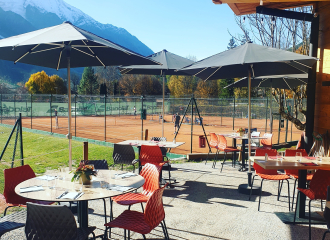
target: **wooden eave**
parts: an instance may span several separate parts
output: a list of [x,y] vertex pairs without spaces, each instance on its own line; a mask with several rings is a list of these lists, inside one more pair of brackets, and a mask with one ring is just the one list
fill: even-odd
[[[252,14],[256,12],[256,7],[261,5],[260,4],[260,0],[212,0],[214,4],[220,4],[227,3],[228,5],[236,15],[241,15]],[[267,2],[263,1],[263,6],[270,8],[283,9],[287,9],[305,6],[312,5],[317,1],[313,1],[289,0],[292,2],[286,2],[282,0],[272,0],[271,2],[267,1]],[[326,1],[330,1],[328,0],[323,0]]]

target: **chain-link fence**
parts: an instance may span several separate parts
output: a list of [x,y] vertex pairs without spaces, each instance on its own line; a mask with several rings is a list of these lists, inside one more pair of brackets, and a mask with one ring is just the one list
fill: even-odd
[[[162,96],[140,97],[94,96],[72,95],[72,131],[74,136],[112,142],[136,138],[140,138],[144,123],[139,120],[142,108],[146,110],[149,127],[145,124],[145,128],[161,129],[162,107]],[[66,134],[68,110],[68,95],[30,95],[0,94],[0,123],[13,125],[19,113],[22,113],[23,121],[23,127]],[[199,98],[195,100],[202,119],[202,123],[206,126],[222,127],[219,129],[207,129],[207,131],[232,131],[238,128],[247,126],[248,106],[248,98],[239,98],[207,99]],[[278,104],[272,100],[272,106],[269,98],[253,98],[251,102],[251,114],[254,126],[261,132],[266,132],[270,130],[270,106],[273,113],[273,133],[279,132],[272,142],[280,142],[296,140],[296,136],[292,138],[292,131],[300,132],[292,124],[283,122],[278,113]],[[174,98],[166,97],[164,104],[165,114],[164,118],[166,123],[173,123],[173,115],[177,113],[182,116],[186,113],[183,123],[189,125],[193,117],[193,124],[200,125],[201,123],[197,115],[196,107],[187,106],[191,98]],[[55,108],[59,119],[59,130],[55,125]],[[287,104],[291,109],[294,101],[288,98]],[[168,124],[167,132],[172,132],[173,125]],[[304,122],[304,116],[300,113],[299,119]],[[162,135],[162,133],[154,131],[153,135]],[[199,134],[196,129],[192,133],[190,129],[190,134]],[[284,131],[285,138],[279,133]]]

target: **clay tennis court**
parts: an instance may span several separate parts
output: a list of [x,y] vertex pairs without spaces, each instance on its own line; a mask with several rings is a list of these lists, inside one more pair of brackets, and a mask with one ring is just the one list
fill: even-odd
[[[104,116],[78,116],[72,119],[72,132],[73,136],[115,143],[126,140],[141,139],[141,120],[139,115],[135,116],[131,115],[124,115],[122,116],[106,116],[106,120]],[[32,128],[40,130],[62,134],[66,135],[68,131],[68,124],[67,117],[59,117],[59,128],[55,129],[55,118],[45,117],[32,118]],[[227,117],[218,117],[213,116],[209,117],[205,117],[203,122],[205,123],[204,127],[207,135],[211,132],[222,134],[233,132],[233,118]],[[191,123],[183,123],[176,138],[176,142],[184,142],[186,143],[178,148],[172,150],[172,153],[187,154],[191,152]],[[149,116],[143,122],[143,132],[148,128],[148,139],[154,136],[162,136],[162,126],[157,116]],[[209,148],[199,148],[199,136],[203,134],[203,130],[201,125],[194,124],[192,138],[193,138],[192,153],[207,153]],[[174,126],[171,115],[165,115],[164,134],[168,141],[172,141],[174,137]],[[252,119],[252,127],[258,129],[262,135],[265,131],[266,123],[264,119]],[[240,127],[245,128],[248,124],[247,118],[235,118],[235,131]],[[274,120],[273,143],[277,143],[278,137],[278,121]],[[292,140],[298,140],[300,136],[301,132],[293,126],[292,135]],[[23,118],[23,127],[31,128],[31,118]],[[280,142],[285,142],[285,128],[281,128]],[[289,123],[289,128],[287,140],[291,142],[291,123]],[[229,145],[231,145],[231,140],[227,139]]]

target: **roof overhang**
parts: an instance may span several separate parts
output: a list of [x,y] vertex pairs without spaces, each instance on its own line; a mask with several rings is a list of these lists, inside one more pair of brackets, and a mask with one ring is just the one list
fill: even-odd
[[[212,0],[214,4],[222,4],[226,3],[232,10],[236,15],[243,15],[256,13],[256,7],[260,6],[262,1],[262,6],[269,8],[283,9],[287,9],[312,5],[316,2],[320,1],[319,0],[315,1],[291,0],[288,3],[287,0],[272,0],[265,2],[267,1],[253,0]],[[323,0],[326,1],[330,1],[328,0]]]

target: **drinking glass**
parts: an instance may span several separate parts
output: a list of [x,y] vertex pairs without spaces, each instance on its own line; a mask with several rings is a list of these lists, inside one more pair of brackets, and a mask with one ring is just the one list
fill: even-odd
[[318,161],[322,161],[322,157],[323,157],[321,152],[319,152],[318,151],[317,156]]
[[284,152],[277,152],[277,159],[278,161],[282,161],[283,160]]
[[300,152],[296,152],[296,160],[299,162],[301,162],[302,158],[302,153]]

